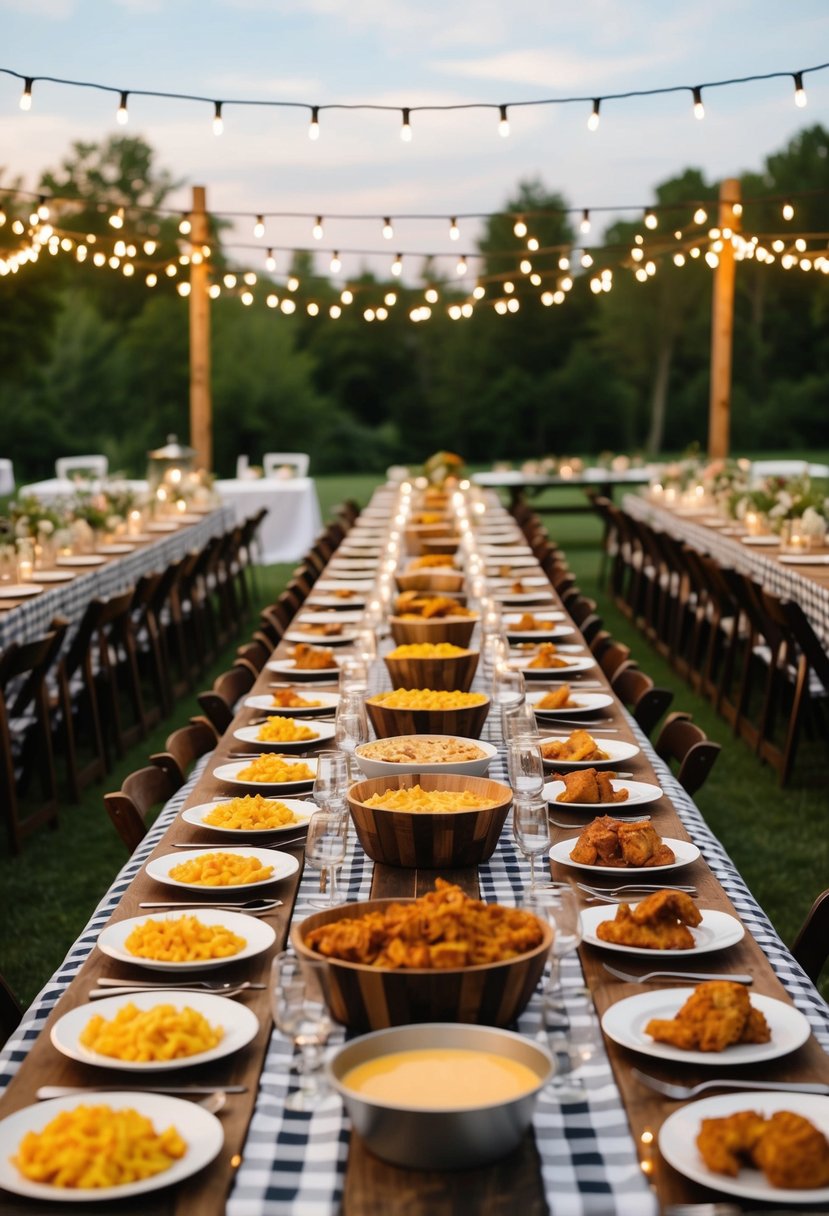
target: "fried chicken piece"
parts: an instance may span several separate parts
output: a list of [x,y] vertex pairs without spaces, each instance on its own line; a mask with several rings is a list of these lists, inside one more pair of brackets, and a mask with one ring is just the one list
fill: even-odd
[[772,1186],[788,1189],[805,1189],[826,1186],[829,1182],[829,1142],[824,1134],[805,1117],[789,1111],[780,1111],[772,1114],[752,1152],[754,1163],[761,1168]]
[[340,636],[343,631],[343,626],[342,622],[332,621],[323,623],[313,623],[309,624],[300,622],[301,627],[305,632],[326,637]]
[[556,801],[562,803],[616,803],[626,801],[629,792],[625,789],[615,791],[610,781],[616,774],[612,772],[599,772],[595,769],[589,768],[560,775],[566,789],[557,796]]
[[[741,1042],[752,1012],[749,995],[744,986],[730,981],[712,981],[699,984],[672,1019],[652,1019],[645,1028],[645,1032],[657,1041],[667,1043],[685,1050],[699,1050],[705,1052],[719,1052],[731,1045]],[[753,1041],[766,1042],[771,1037],[763,1014],[759,1014],[766,1035]]]
[[578,703],[570,700],[571,688],[569,684],[565,683],[558,688],[549,692],[536,703],[535,709],[548,710],[566,708],[574,708],[578,707]]
[[320,648],[304,643],[298,643],[293,648],[292,655],[296,668],[306,670],[318,670],[332,668],[336,668],[337,664],[332,651],[326,648]]
[[694,928],[701,923],[702,916],[693,900],[687,893],[667,888],[652,893],[639,902],[633,912],[634,919],[639,923],[644,924],[658,920],[676,919]]
[[596,930],[599,939],[617,944],[645,949],[662,949],[681,950],[694,948],[694,939],[686,925],[697,926],[701,921],[701,914],[691,898],[684,893],[666,889],[652,893],[632,908],[628,903],[619,903],[614,920],[600,921]]
[[609,758],[608,753],[598,747],[594,738],[584,729],[572,731],[566,740],[562,741],[554,740],[542,745],[541,749],[543,757],[547,759],[564,761],[605,760]]
[[675,862],[675,855],[672,849],[663,843],[662,839],[648,820],[635,823],[619,823],[617,829],[619,848],[624,865],[637,867],[667,865]]
[[623,864],[618,852],[617,822],[606,815],[594,820],[583,829],[570,854],[571,860],[588,865],[619,865]]
[[705,1164],[710,1171],[736,1177],[743,1159],[750,1157],[766,1126],[766,1120],[755,1111],[743,1111],[726,1117],[703,1119],[696,1143]]
[[565,668],[570,665],[567,660],[562,658],[556,654],[556,648],[554,644],[550,643],[542,643],[539,647],[535,656],[528,665],[529,668]]
[[770,1041],[771,1033],[767,1022],[761,1011],[752,1007],[740,1039],[740,1043],[763,1043]]
[[553,620],[548,620],[536,618],[534,614],[530,612],[525,612],[515,624],[510,626],[510,632],[528,632],[552,629],[554,624]]
[[589,865],[616,866],[642,866],[671,864],[675,859],[673,851],[664,843],[648,821],[630,824],[622,823],[607,815],[594,820],[584,828],[569,856],[572,860]]

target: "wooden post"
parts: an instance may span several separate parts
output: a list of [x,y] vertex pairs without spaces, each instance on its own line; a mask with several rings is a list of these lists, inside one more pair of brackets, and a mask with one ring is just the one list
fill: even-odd
[[[190,325],[190,440],[197,453],[197,466],[209,471],[212,467],[212,414],[210,360],[210,300],[208,292],[208,259],[191,257],[190,271],[189,321]],[[193,186],[190,239],[194,253],[200,254],[202,246],[209,244],[209,232],[206,208],[206,192],[204,187]]]
[[725,458],[729,452],[731,384],[734,312],[735,258],[729,234],[739,232],[739,216],[734,215],[734,204],[740,202],[740,182],[736,179],[724,179],[720,185],[718,225],[722,234],[723,245],[714,275],[712,309],[710,392],[709,407],[709,437],[708,450],[710,458]]

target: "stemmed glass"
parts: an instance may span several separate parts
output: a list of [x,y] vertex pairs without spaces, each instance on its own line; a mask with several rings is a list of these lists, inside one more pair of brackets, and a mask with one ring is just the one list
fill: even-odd
[[343,696],[351,694],[361,694],[366,692],[368,687],[368,664],[357,653],[344,655],[340,662],[339,681],[340,692]]
[[525,700],[501,705],[501,723],[504,742],[508,745],[513,737],[521,734],[533,736],[538,743],[538,727],[533,709]]
[[516,733],[510,739],[507,746],[507,762],[509,778],[517,800],[538,800],[541,796],[544,784],[544,776],[543,761],[538,739],[528,733]]
[[519,848],[530,860],[530,892],[534,892],[537,888],[535,870],[535,858],[546,852],[550,846],[550,833],[546,802],[541,797],[516,797],[513,806],[513,833]]
[[581,941],[583,934],[579,901],[573,888],[563,883],[541,889],[530,896],[528,903],[537,916],[548,921],[553,929],[553,941],[550,954],[551,971],[544,990],[545,999],[554,1004],[563,1002],[563,992],[560,975],[560,963],[562,958],[575,950]]
[[336,869],[345,859],[349,815],[346,809],[335,803],[330,803],[310,816],[308,824],[305,852],[306,863],[321,870],[327,879],[328,900],[313,899],[309,901],[313,907],[331,908],[339,902],[336,881]]
[[[291,1038],[295,1049],[301,1054],[296,1069],[299,1076],[299,1088],[287,1096],[284,1104],[287,1109],[305,1111],[314,1109],[323,1093],[320,1083],[323,1049],[331,1031],[331,1022],[326,1006],[320,998],[322,987],[308,982],[297,957],[287,950],[276,955],[272,963],[270,992],[272,1016],[277,1029]],[[308,962],[302,965],[321,971],[321,965]]]
[[322,807],[328,804],[345,807],[348,782],[348,757],[344,751],[334,750],[323,750],[317,754],[316,771],[312,792],[312,796],[317,805]]
[[367,715],[363,695],[355,693],[341,694],[335,717],[334,736],[338,748],[347,756],[348,780],[352,782],[358,779],[359,774],[355,770],[354,753],[357,747],[368,741],[369,736]]
[[353,645],[354,651],[361,660],[368,666],[377,658],[377,643],[375,631],[371,626],[363,625],[357,629]]
[[484,633],[481,649],[481,657],[484,675],[487,679],[491,680],[498,665],[506,665],[509,655],[509,647],[505,636],[501,632]]
[[492,679],[492,698],[494,703],[500,707],[511,704],[519,703],[525,701],[525,683],[523,675],[519,670],[510,667],[504,663],[498,663],[495,667]]

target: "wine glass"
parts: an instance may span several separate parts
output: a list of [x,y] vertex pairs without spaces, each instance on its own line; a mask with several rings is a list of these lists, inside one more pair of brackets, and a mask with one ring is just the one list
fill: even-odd
[[507,747],[507,764],[510,783],[518,800],[533,799],[537,800],[541,796],[544,784],[544,774],[543,761],[538,739],[532,735],[525,733],[516,733],[509,739]]
[[572,994],[568,993],[568,1009],[554,1002],[543,994],[541,1005],[541,1022],[538,1038],[550,1051],[555,1061],[555,1071],[550,1085],[554,1095],[560,1102],[587,1101],[587,1090],[581,1070],[597,1055],[601,1041],[601,1034],[591,994],[584,988]]
[[513,805],[513,828],[514,836],[519,848],[530,861],[530,892],[534,892],[537,888],[535,872],[535,858],[548,850],[550,846],[550,834],[546,803],[543,798],[517,797]]
[[501,715],[502,733],[504,740],[507,745],[514,736],[522,734],[534,736],[537,743],[538,739],[538,729],[534,711],[528,703],[524,701],[505,704],[501,706]]
[[583,934],[579,901],[573,888],[566,884],[556,884],[541,889],[533,894],[529,901],[535,914],[549,922],[553,930],[553,941],[550,953],[551,973],[544,989],[545,999],[550,1003],[563,1004],[563,992],[560,975],[560,963],[562,958],[576,949],[582,939]]
[[354,653],[368,666],[377,658],[377,643],[375,631],[371,626],[361,626],[356,631],[353,645]]
[[481,649],[481,658],[485,677],[490,681],[498,664],[506,664],[509,656],[509,647],[505,636],[501,632],[484,633]]
[[344,808],[348,783],[348,758],[344,751],[337,750],[323,750],[317,754],[316,772],[312,792],[313,800],[321,807],[327,804],[336,804]]
[[[287,950],[276,955],[272,963],[270,990],[272,1016],[277,1029],[291,1038],[295,1049],[300,1051],[300,1058],[295,1068],[299,1076],[299,1088],[287,1096],[284,1104],[287,1109],[305,1111],[314,1109],[323,1093],[320,1083],[323,1049],[331,1031],[331,1021],[325,1004],[321,999],[322,985],[308,982],[297,957]],[[309,961],[301,966],[318,970],[322,966]]]
[[334,737],[338,748],[347,756],[348,780],[352,782],[358,779],[359,775],[356,771],[353,757],[357,747],[369,740],[368,722],[363,694],[350,693],[341,695],[335,716]]
[[340,662],[339,681],[339,687],[341,695],[356,694],[362,694],[366,692],[368,687],[368,664],[356,652],[348,655],[344,655]]
[[336,869],[344,860],[346,851],[348,820],[348,812],[344,807],[330,802],[312,814],[308,822],[305,855],[306,864],[320,869],[327,881],[328,900],[313,899],[309,901],[314,907],[332,908],[338,901],[336,881]]
[[523,675],[519,670],[510,667],[505,663],[498,663],[495,667],[492,678],[492,701],[501,708],[505,705],[519,703],[525,701],[525,683]]

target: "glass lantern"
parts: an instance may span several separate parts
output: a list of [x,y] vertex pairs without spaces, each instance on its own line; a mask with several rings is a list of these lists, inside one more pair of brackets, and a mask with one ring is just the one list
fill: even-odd
[[183,501],[183,490],[195,472],[196,449],[179,443],[176,436],[172,434],[167,437],[166,445],[148,453],[148,461],[147,478],[150,497],[157,513],[166,514],[176,510],[178,501]]

